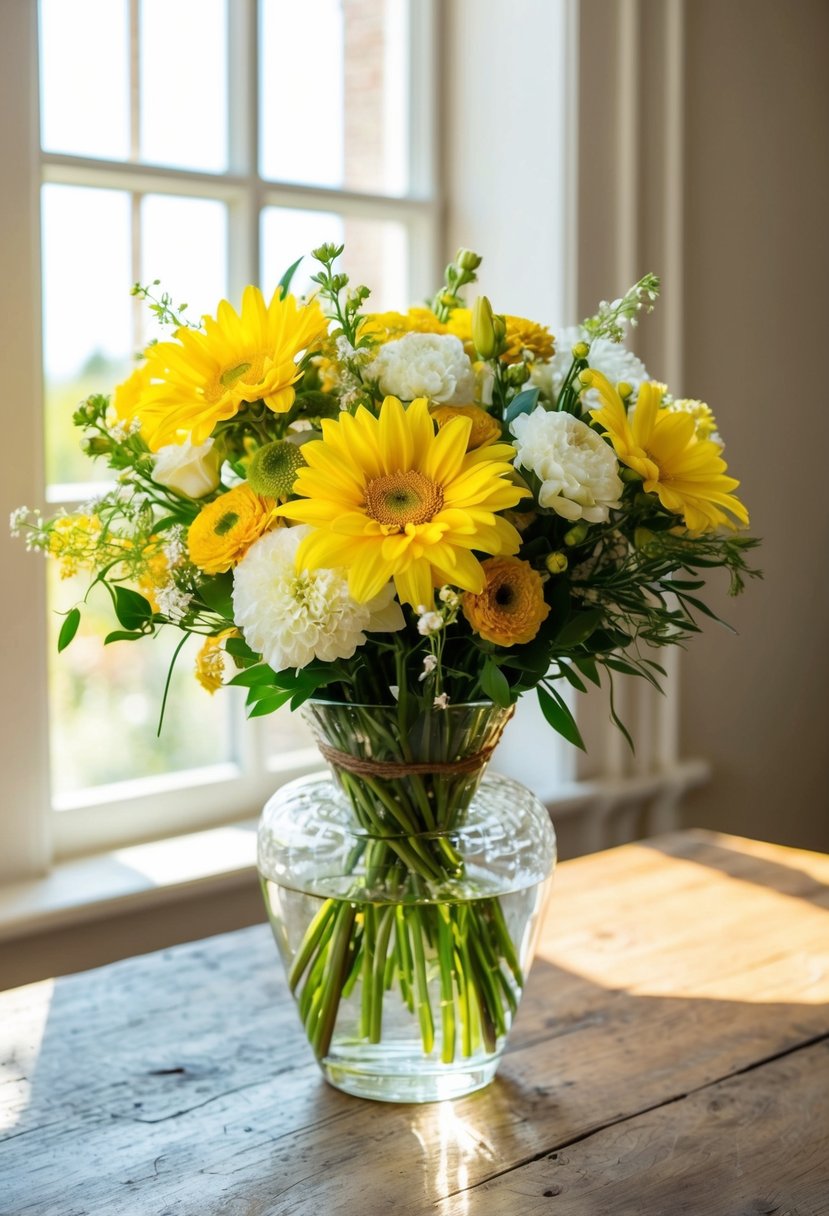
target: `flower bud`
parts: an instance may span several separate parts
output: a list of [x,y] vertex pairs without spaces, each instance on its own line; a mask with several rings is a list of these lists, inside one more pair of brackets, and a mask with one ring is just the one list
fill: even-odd
[[588,368],[580,371],[578,378],[583,387],[591,387],[593,383],[593,372]]
[[631,383],[622,381],[617,384],[617,392],[623,401],[627,401],[632,394],[633,390]]
[[456,256],[456,263],[462,270],[469,271],[474,271],[481,265],[482,257],[470,249],[460,248]]
[[486,296],[479,296],[475,302],[472,317],[472,336],[476,351],[482,359],[492,359],[496,353],[497,344],[492,311],[490,303]]
[[588,343],[579,340],[572,348],[572,354],[575,359],[584,359],[588,356],[590,348]]
[[204,497],[216,490],[219,484],[221,459],[212,439],[195,446],[188,440],[181,444],[163,445],[156,454],[152,477],[155,482],[184,496],[196,499]]
[[568,530],[563,539],[565,544],[569,547],[573,547],[582,543],[585,539],[589,530],[589,525],[586,521],[581,520]]
[[634,528],[634,545],[636,549],[647,550],[652,544],[655,539],[655,533],[651,530],[642,526]]
[[518,387],[522,386],[530,377],[531,373],[529,368],[523,363],[517,363],[510,366],[507,370],[505,378],[510,385]]
[[279,440],[264,445],[256,451],[247,468],[247,479],[249,487],[257,494],[284,502],[291,495],[298,470],[306,463],[300,449],[297,445],[286,440]]
[[549,553],[545,560],[545,565],[548,572],[553,575],[557,575],[566,571],[569,565],[567,555],[560,551]]
[[642,475],[632,468],[623,468],[620,472],[621,480],[626,483],[630,483],[642,480]]

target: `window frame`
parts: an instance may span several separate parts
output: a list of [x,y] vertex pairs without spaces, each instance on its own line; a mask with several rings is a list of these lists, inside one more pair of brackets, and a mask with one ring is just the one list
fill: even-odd
[[[69,155],[41,150],[39,113],[38,0],[9,0],[0,13],[0,98],[6,111],[22,119],[0,135],[4,163],[22,167],[3,201],[3,234],[10,247],[14,302],[3,293],[4,333],[16,332],[4,363],[12,364],[17,384],[2,405],[8,449],[28,454],[7,483],[9,511],[22,502],[50,510],[82,500],[89,487],[44,485],[40,238],[40,188],[47,183],[130,191],[134,206],[144,193],[222,200],[228,210],[228,294],[238,299],[245,284],[260,280],[261,215],[265,207],[280,206],[402,223],[408,232],[408,294],[413,298],[430,294],[440,272],[442,198],[435,100],[438,84],[438,14],[435,0],[414,0],[404,7],[407,14],[409,176],[407,193],[397,196],[268,180],[259,173],[259,0],[233,0],[228,5],[228,168],[220,173]],[[10,653],[6,664],[22,739],[6,738],[0,751],[7,776],[7,804],[0,822],[0,877],[20,877],[44,872],[52,861],[239,820],[253,815],[278,785],[321,765],[313,747],[268,757],[262,723],[245,724],[241,695],[233,698],[236,761],[91,789],[62,799],[56,812],[49,788],[45,565],[5,535],[2,541],[13,588],[8,601]],[[132,39],[137,26],[138,0],[129,0]],[[26,418],[10,402],[26,400]]]

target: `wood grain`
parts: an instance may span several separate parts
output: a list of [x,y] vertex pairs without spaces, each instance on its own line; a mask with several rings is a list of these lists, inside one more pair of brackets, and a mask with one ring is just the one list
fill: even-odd
[[[439,1212],[447,1216],[535,1212],[748,1215],[748,1203],[780,1201],[778,1215],[822,1213],[820,1164],[829,1118],[825,1039],[829,1033],[829,858],[707,834],[679,834],[561,865],[536,962],[503,1065],[493,1086],[464,1100],[427,1107],[378,1105],[349,1098],[325,1086],[307,1049],[266,928],[258,927],[0,995],[0,1159],[1,1216],[266,1216]],[[728,1111],[740,1121],[740,1180],[726,1190],[736,1167]],[[724,1114],[715,1119],[705,1103],[722,1101]],[[562,1170],[549,1169],[555,1151]]]

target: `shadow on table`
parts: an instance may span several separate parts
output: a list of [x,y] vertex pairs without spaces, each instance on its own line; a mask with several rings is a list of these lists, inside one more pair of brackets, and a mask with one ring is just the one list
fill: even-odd
[[[0,1111],[5,1100],[10,1122],[0,1146],[0,1216],[175,1216],[327,1216],[394,1212],[394,1216],[419,1216],[432,1209],[451,1216],[553,1211],[558,1155],[598,1129],[613,1127],[829,1034],[829,1011],[817,1003],[727,1000],[639,995],[605,985],[538,958],[498,1076],[491,1088],[462,1100],[430,1106],[381,1106],[347,1097],[324,1085],[303,1037],[267,930],[255,928],[55,981],[50,998],[42,986],[8,995],[0,1005],[4,1045]],[[733,1154],[733,1143],[722,1141],[707,1167],[714,1178],[720,1153]],[[587,1204],[578,1213],[627,1211]],[[825,1097],[811,1120],[827,1110]],[[624,1147],[610,1154],[618,1166]]]

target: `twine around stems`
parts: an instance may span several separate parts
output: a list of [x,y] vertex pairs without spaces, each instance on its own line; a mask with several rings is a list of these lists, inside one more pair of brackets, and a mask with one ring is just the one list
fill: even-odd
[[496,749],[497,741],[468,756],[456,761],[399,762],[374,760],[357,757],[318,741],[318,746],[321,753],[328,762],[346,771],[359,776],[371,776],[383,778],[394,778],[432,774],[458,775],[477,771],[487,763]]

